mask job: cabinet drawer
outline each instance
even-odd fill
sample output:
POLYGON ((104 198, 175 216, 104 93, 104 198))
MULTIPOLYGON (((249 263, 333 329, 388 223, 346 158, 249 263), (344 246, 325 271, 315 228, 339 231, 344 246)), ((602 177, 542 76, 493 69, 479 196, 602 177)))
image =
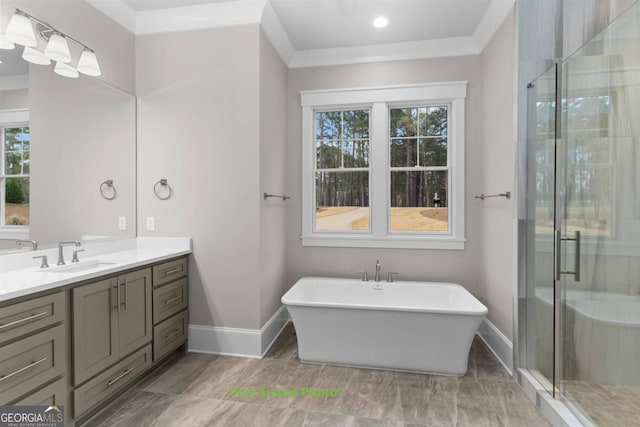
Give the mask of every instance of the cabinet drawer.
POLYGON ((186 340, 188 332, 188 311, 183 311, 154 327, 154 339, 153 343, 154 351, 154 362, 158 360, 168 353, 182 345, 186 340))
POLYGON ((187 258, 185 257, 179 259, 167 262, 153 267, 153 286, 157 287, 187 275, 187 258))
POLYGON ((65 307, 65 300, 63 291, 58 293, 37 298, 4 307, 0 310, 2 314, 0 316, 0 344, 5 342, 48 326, 63 320, 65 307))
POLYGON ((78 388, 74 392, 74 417, 77 418, 113 394, 120 390, 138 376, 145 372, 151 365, 151 344, 148 345, 119 362, 115 365, 78 388))
POLYGON ((166 319, 176 313, 186 308, 188 303, 188 279, 185 277, 169 284, 153 290, 153 322, 156 324, 166 319))
POLYGON ((0 348, 0 405, 11 401, 33 390, 64 372, 65 366, 65 331, 63 326, 58 326, 0 348))
POLYGON ((35 392, 11 404, 16 405, 43 406, 62 406, 65 408, 65 412, 68 410, 66 404, 66 394, 65 379, 62 378, 35 392))

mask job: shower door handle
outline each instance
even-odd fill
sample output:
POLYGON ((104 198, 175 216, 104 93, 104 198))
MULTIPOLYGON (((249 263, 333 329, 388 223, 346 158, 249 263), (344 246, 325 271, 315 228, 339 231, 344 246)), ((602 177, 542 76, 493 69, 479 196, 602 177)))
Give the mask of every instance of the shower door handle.
POLYGON ((576 231, 574 238, 560 236, 562 231, 556 230, 556 280, 560 280, 562 274, 573 274, 576 282, 580 282, 580 269, 581 247, 581 231, 576 231), (574 264, 574 271, 561 271, 561 241, 575 241, 576 245, 574 264))

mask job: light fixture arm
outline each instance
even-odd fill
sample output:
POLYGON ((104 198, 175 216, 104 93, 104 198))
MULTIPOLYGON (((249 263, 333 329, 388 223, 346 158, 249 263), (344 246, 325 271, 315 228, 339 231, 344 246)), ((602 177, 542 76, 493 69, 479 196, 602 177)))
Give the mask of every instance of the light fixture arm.
POLYGON ((38 29, 38 33, 47 41, 50 35, 56 33, 61 35, 67 39, 72 41, 87 50, 94 52, 94 50, 85 44, 63 32, 60 31, 51 25, 46 22, 41 20, 16 7, 15 12, 24 16, 46 28, 44 29, 38 29))

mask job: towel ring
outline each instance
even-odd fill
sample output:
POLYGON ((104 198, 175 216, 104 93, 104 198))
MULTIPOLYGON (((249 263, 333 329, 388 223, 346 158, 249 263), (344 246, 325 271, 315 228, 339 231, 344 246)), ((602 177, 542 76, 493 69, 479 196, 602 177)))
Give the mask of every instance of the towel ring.
POLYGON ((113 180, 107 180, 103 182, 102 182, 99 188, 102 197, 107 200, 112 200, 116 198, 117 192, 115 187, 113 184, 113 180), (106 194, 105 194, 109 188, 112 190, 112 194, 110 196, 106 194))
POLYGON ((160 179, 159 181, 155 183, 154 188, 154 192, 157 198, 161 200, 165 200, 169 199, 172 195, 172 189, 170 185, 168 183, 166 179, 160 179), (159 184, 161 187, 165 187, 168 188, 168 194, 164 197, 159 193, 158 188, 159 184))

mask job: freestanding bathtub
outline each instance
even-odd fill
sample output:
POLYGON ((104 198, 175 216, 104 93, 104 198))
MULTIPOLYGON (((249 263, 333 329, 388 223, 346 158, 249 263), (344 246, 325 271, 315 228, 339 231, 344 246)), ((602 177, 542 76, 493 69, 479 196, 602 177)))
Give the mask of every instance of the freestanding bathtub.
POLYGON ((292 318, 297 333, 299 358, 303 361, 452 375, 462 375, 466 374, 469 351, 475 333, 488 309, 460 285, 448 283, 408 282, 397 281, 392 283, 330 278, 305 277, 299 280, 282 298, 292 318))

